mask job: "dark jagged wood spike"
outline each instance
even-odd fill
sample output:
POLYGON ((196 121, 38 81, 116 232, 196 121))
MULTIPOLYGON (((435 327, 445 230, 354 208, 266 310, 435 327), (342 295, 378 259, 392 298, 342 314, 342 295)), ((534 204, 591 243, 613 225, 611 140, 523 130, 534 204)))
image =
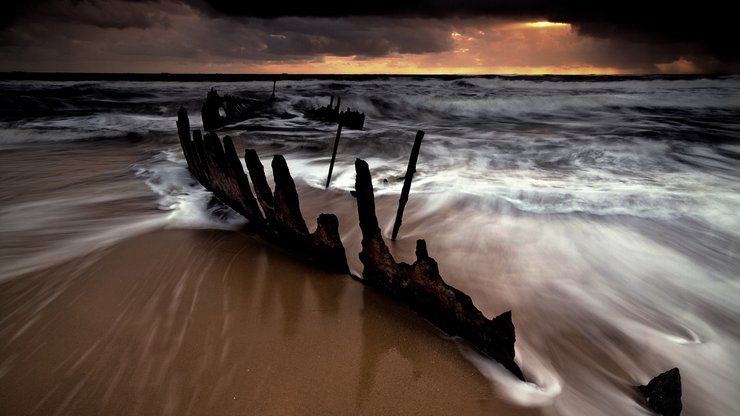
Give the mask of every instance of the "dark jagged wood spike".
POLYGON ((289 171, 286 161, 282 155, 274 155, 272 162, 273 175, 275 183, 274 202, 276 223, 282 227, 294 231, 295 233, 307 235, 308 229, 303 218, 301 213, 299 200, 294 181, 289 171))
POLYGON ((193 140, 194 150, 196 151, 195 158, 197 163, 196 168, 197 172, 196 177, 207 189, 210 189, 210 181, 208 177, 209 173, 209 168, 206 159, 205 145, 200 130, 193 130, 193 140))
POLYGON ((364 282, 404 302, 421 315, 450 335, 459 336, 469 342, 481 351, 500 363, 520 379, 524 380, 523 374, 514 360, 515 331, 509 310, 490 321, 476 308, 468 295, 446 284, 441 277, 436 261, 428 255, 425 240, 417 240, 416 261, 412 264, 396 263, 382 237, 375 212, 374 195, 368 164, 364 161, 357 158, 355 165, 356 171, 356 182, 355 187, 362 239, 362 250, 359 256, 364 266, 363 275, 364 282))
POLYGON ((222 145, 221 141, 216 133, 208 132, 205 136, 205 144, 208 151, 207 155, 211 160, 214 165, 213 166, 217 167, 222 173, 226 173, 226 167, 225 154, 222 145))
POLYGON ((682 394, 680 373, 678 368, 674 368, 655 377, 646 385, 637 387, 640 392, 645 398, 647 402, 647 407, 654 411, 658 414, 664 416, 679 416, 682 410, 682 405, 681 398, 682 394))
POLYGON ((247 218, 255 225, 262 226, 265 220, 250 187, 248 178, 243 169, 232 140, 228 135, 223 140, 226 165, 228 176, 232 179, 229 183, 228 191, 230 196, 236 204, 235 209, 247 218))
POLYGON ((208 166, 205 160, 205 153, 202 137, 199 130, 195 130, 191 137, 188 114, 185 108, 181 107, 178 113, 177 128, 178 126, 178 136, 190 171, 201 184, 210 189, 208 174, 208 166))
POLYGON ((201 138, 200 131, 193 131, 194 140, 190 140, 189 122, 187 116, 187 112, 182 109, 178 113, 178 132, 183 150, 190 170, 199 182, 214 193, 220 200, 244 216, 256 227, 263 227, 264 219, 250 190, 248 179, 244 172, 233 145, 231 138, 224 137, 224 148, 217 135, 211 133, 206 135, 205 142, 201 138))
POLYGON ((255 150, 253 149, 247 149, 245 152, 245 160, 248 171, 252 181, 257 198, 267 220, 272 222, 274 219, 274 204, 272 192, 266 178, 263 166, 255 150))
POLYGON ((282 242, 294 245, 296 249, 305 253, 310 257, 318 260, 331 270, 348 273, 349 271, 345 253, 338 230, 338 220, 334 214, 321 214, 317 221, 317 230, 310 235, 301 213, 299 199, 294 182, 286 162, 282 155, 275 155, 272 161, 273 174, 275 183, 274 202, 274 221, 272 225, 282 242))
POLYGON ((317 220, 317 230, 310 236, 314 242, 314 257, 321 259, 325 259, 330 263, 326 263, 330 269, 346 273, 350 272, 347 261, 345 252, 339 232, 339 222, 337 217, 333 214, 321 213, 317 220))
POLYGON ((202 168, 199 160, 200 156, 200 152, 196 148, 196 144, 191 136, 189 120, 187 110, 182 106, 178 111, 177 130, 182 149, 188 165, 188 167, 192 174, 202 183, 202 168))
POLYGON ((176 123, 177 127, 178 137, 180 141, 183 152, 189 167, 194 165, 193 157, 195 153, 193 149, 193 145, 191 137, 189 118, 186 110, 183 106, 178 111, 178 118, 176 123))
POLYGON ((262 163, 254 150, 246 150, 245 157, 249 175, 244 172, 231 138, 227 136, 221 141, 216 133, 210 132, 203 138, 198 130, 193 131, 191 140, 187 112, 183 107, 178 113, 178 135, 190 170, 203 186, 210 190, 221 201, 250 220, 250 224, 264 237, 279 245, 290 248, 332 270, 343 273, 350 273, 340 236, 338 219, 332 214, 321 214, 317 221, 317 230, 311 234, 301 214, 299 200, 294 181, 283 156, 277 154, 272 161, 275 190, 274 195, 267 181, 262 163), (249 181, 251 175, 256 197, 252 192, 249 181))

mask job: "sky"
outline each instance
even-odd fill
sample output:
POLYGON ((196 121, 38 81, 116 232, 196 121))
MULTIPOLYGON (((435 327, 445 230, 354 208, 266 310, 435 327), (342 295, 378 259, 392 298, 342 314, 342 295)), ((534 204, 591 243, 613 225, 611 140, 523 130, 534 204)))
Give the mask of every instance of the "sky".
POLYGON ((484 0, 340 1, 114 0, 5 0, 0 18, 0 71, 79 72, 209 73, 376 74, 549 74, 740 73, 740 52, 735 14, 727 1, 618 1, 484 0))

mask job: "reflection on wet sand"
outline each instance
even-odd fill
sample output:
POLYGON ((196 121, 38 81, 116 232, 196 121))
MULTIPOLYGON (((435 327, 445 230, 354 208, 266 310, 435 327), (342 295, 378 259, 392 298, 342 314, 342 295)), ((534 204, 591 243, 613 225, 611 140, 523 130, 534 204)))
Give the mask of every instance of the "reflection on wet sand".
POLYGON ((386 414, 536 414, 532 409, 517 408, 498 399, 490 384, 459 352, 455 343, 444 339, 438 331, 406 308, 344 276, 319 271, 242 233, 217 231, 166 230, 130 239, 95 255, 83 257, 53 269, 0 283, 0 393, 0 414, 82 415, 87 414, 386 414))

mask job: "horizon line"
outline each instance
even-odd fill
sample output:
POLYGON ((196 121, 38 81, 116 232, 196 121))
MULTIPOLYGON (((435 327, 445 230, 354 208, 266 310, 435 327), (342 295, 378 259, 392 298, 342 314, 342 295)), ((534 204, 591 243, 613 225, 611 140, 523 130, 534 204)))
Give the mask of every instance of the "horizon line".
POLYGON ((590 76, 607 77, 675 76, 690 77, 713 76, 734 76, 739 74, 722 72, 692 73, 640 73, 606 74, 589 73, 579 74, 553 73, 534 74, 518 73, 482 73, 478 74, 462 73, 382 73, 365 73, 361 74, 355 73, 235 73, 213 72, 90 72, 64 71, 24 71, 13 70, 9 71, 0 71, 0 76, 9 75, 124 75, 159 76, 242 76, 265 77, 278 77, 282 76, 291 77, 330 76, 363 77, 478 77, 500 76, 509 77, 537 77, 552 76, 575 77, 586 77, 590 76))

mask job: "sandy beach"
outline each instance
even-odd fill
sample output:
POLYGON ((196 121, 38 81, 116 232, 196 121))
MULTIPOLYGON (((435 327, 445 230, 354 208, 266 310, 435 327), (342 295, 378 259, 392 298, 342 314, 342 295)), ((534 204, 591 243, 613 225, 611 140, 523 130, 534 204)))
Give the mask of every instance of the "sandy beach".
POLYGON ((500 401, 491 385, 461 353, 457 344, 407 308, 344 276, 322 272, 243 233, 222 231, 164 230, 142 235, 51 269, 0 283, 0 334, 4 341, 0 349, 0 415, 29 415, 157 414, 168 415, 209 414, 451 414, 530 415, 538 413, 500 401))

